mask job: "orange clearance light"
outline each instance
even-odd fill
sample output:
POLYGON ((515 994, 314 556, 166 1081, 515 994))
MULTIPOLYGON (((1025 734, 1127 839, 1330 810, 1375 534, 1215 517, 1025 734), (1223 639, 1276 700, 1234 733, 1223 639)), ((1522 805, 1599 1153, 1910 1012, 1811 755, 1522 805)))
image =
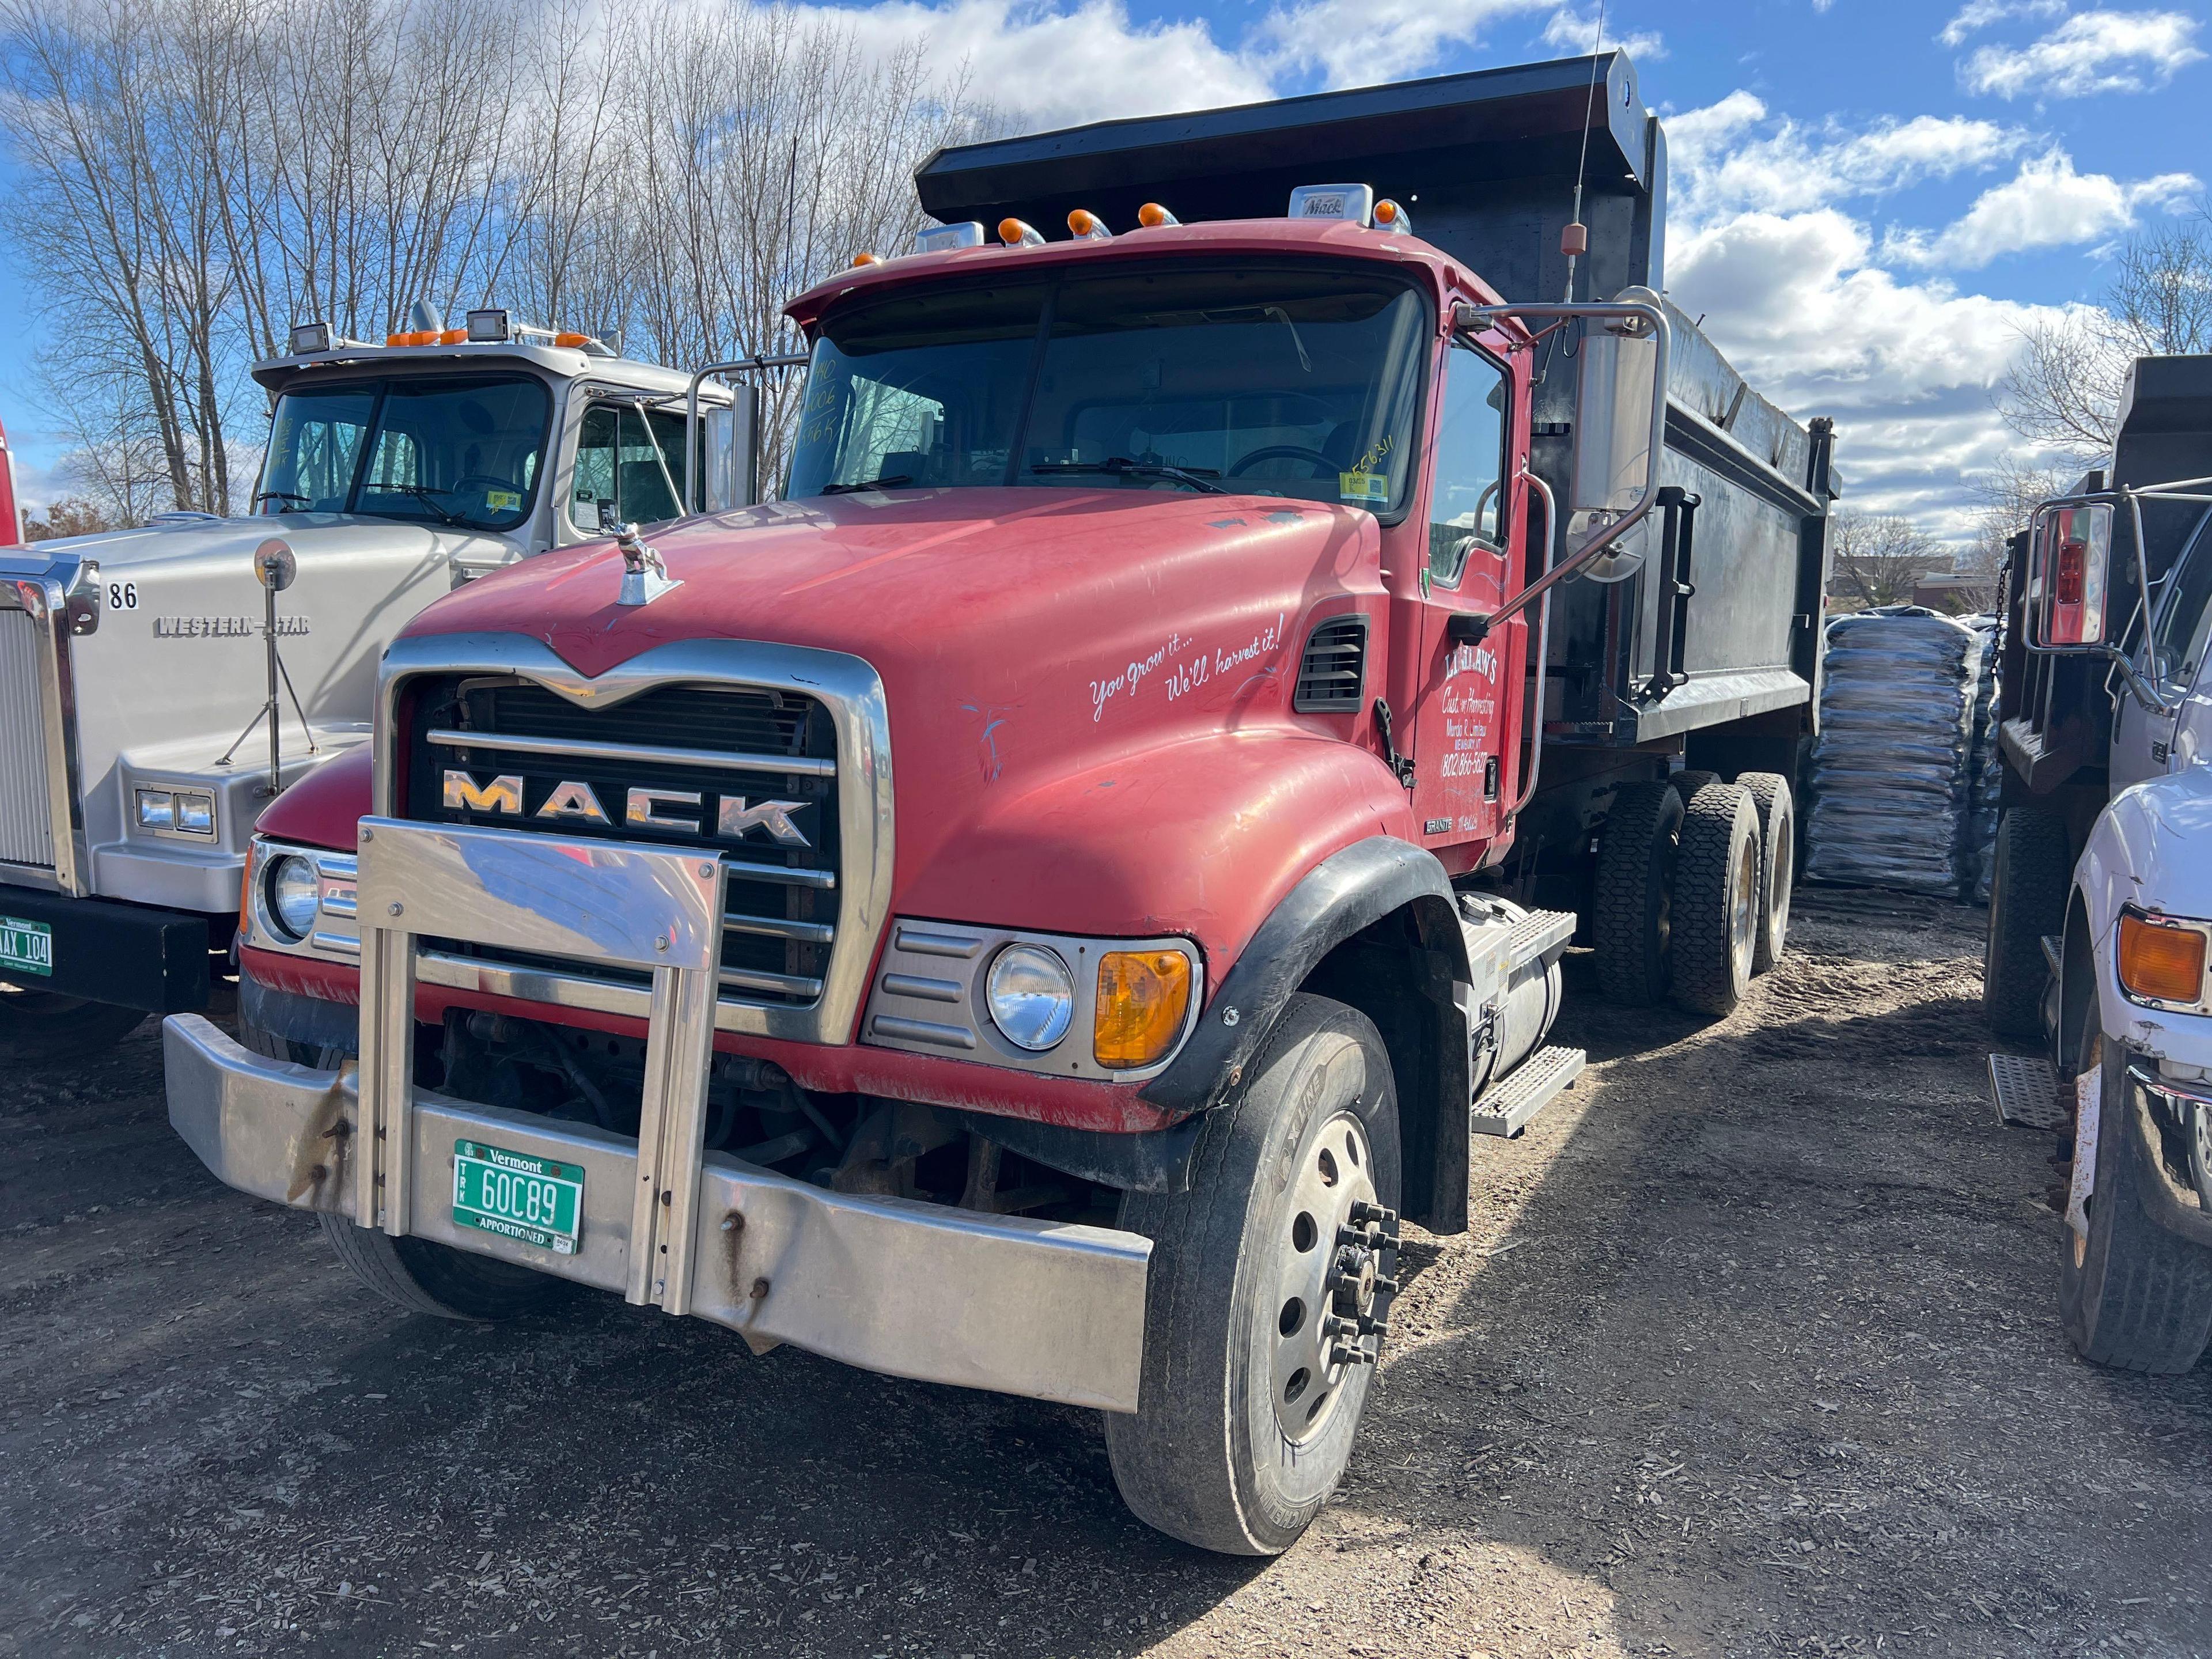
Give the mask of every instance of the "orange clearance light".
POLYGON ((1395 221, 1400 211, 1395 203, 1387 198, 1376 204, 1373 216, 1377 224, 1387 224, 1395 221))
POLYGON ((464 327, 442 331, 437 336, 436 343, 442 345, 451 345, 466 343, 469 331, 464 327))
POLYGON ((1190 1004, 1192 981, 1190 958, 1176 951, 1111 951, 1100 957, 1094 1030, 1094 1057, 1100 1066, 1111 1069, 1133 1069, 1149 1066, 1166 1054, 1182 1032, 1190 1004))
POLYGON ((1140 207, 1138 216, 1139 224, 1145 228, 1178 227, 1180 221, 1161 204, 1147 202, 1140 207))
POLYGON ((434 344, 439 341, 440 330, 398 331, 387 336, 386 345, 392 347, 416 347, 434 344))
POLYGON ((2203 1000, 2207 938, 2200 929, 2125 913, 2121 917, 2118 973, 2123 987, 2133 996, 2193 1005, 2203 1000))
POLYGON ((1034 228, 1020 219, 1011 217, 1000 221, 998 230, 1002 244, 1024 246, 1043 245, 1045 239, 1034 228))
POLYGON ((1078 239, 1101 240, 1111 239, 1112 234, 1101 219, 1086 210, 1077 208, 1068 214, 1066 222, 1071 234, 1078 239))
POLYGON ((854 255, 851 263, 853 268, 861 268, 881 264, 884 262, 881 256, 871 252, 862 252, 854 255))
POLYGON ((580 332, 571 331, 559 331, 553 336, 553 343, 558 348, 581 349, 592 343, 592 337, 580 332))

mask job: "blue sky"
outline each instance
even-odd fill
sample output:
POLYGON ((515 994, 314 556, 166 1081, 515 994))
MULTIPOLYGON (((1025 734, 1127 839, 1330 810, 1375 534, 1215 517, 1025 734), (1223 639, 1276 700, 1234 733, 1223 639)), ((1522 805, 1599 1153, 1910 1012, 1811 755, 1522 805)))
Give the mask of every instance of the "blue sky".
MULTIPOLYGON (((1973 515, 1966 480, 2011 447, 1989 395, 2027 325, 2101 291, 2117 240, 2201 201, 2212 177, 2212 32, 2199 5, 2073 5, 2067 0, 1611 0, 1603 37, 1636 52, 1644 96, 1668 120, 1674 161, 1669 289, 1757 385, 1800 416, 1832 414, 1855 504, 1911 513, 1938 534, 1964 535, 1973 515)), ((1598 19, 1591 0, 1222 0, 1192 7, 1140 0, 887 0, 844 7, 881 44, 924 38, 940 72, 964 64, 975 90, 1026 129, 1573 54, 1589 49, 1598 19)), ((0 417, 18 437, 34 499, 51 459, 27 397, 32 320, 16 282, 0 280, 0 417)))

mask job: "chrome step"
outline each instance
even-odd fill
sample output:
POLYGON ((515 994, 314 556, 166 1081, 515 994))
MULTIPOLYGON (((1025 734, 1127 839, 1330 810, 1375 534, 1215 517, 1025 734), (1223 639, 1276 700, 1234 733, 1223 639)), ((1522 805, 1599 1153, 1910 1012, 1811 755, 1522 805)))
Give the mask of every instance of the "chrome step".
POLYGON ((2040 948, 2049 972, 2053 978, 2061 977, 2063 942, 2060 935, 2044 935, 2039 938, 2040 948))
POLYGON ((1585 1049, 1553 1045, 1540 1049, 1474 1102, 1469 1122, 1473 1133, 1511 1137, 1576 1081, 1588 1061, 1585 1049))
POLYGON ((1505 947, 1510 965, 1515 968, 1563 948, 1571 939, 1578 922, 1574 912, 1537 910, 1530 912, 1516 925, 1505 947))
POLYGON ((1987 1059, 1990 1085, 2000 1121, 2007 1125, 2055 1132, 2068 1127, 2072 1116, 2063 1097, 2057 1072, 2047 1058, 1992 1053, 1987 1059))

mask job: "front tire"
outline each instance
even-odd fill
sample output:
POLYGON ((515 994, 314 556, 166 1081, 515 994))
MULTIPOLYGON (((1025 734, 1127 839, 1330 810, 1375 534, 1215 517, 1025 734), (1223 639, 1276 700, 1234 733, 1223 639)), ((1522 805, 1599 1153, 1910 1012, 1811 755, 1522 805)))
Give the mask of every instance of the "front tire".
MULTIPOLYGON (((377 1229, 362 1226, 343 1215, 318 1212, 326 1242, 356 1281, 383 1300, 407 1313, 468 1322, 496 1322, 544 1311, 566 1297, 572 1289, 567 1281, 507 1262, 414 1237, 393 1237, 377 1229)), ((242 1019, 237 1028, 241 1045, 256 1053, 325 1071, 341 1068, 350 1056, 343 1049, 293 1041, 242 1019)))
POLYGON ((2098 1039, 2094 1046, 2103 1051, 2100 1121, 2087 1239, 2068 1229, 2059 1297, 2062 1322, 2075 1349, 2093 1363, 2113 1368, 2168 1375, 2187 1372, 2199 1361, 2212 1335, 2212 1249, 2159 1226, 2144 1210, 2142 1182, 2156 1178, 2157 1146, 2146 1139, 2118 1051, 2098 1039))
POLYGON ((1211 1114, 1193 1155, 1189 1192, 1125 1196, 1120 1224, 1153 1239, 1139 1410, 1106 1418, 1106 1441, 1117 1485, 1130 1509, 1148 1525, 1202 1549, 1237 1555, 1275 1555, 1297 1539, 1339 1484, 1348 1462, 1392 1294, 1401 1163, 1395 1084, 1379 1032, 1361 1012, 1301 994, 1291 997, 1242 1093, 1211 1114))
POLYGON ((1985 945, 1983 1004, 1988 1024, 1997 1035, 2018 1040, 2035 1040, 2042 1036, 2042 1004, 2050 974, 2040 941, 2063 929, 2074 860, 2064 820, 2036 806, 2016 806, 2005 812, 1997 830, 1991 864, 1991 887, 1985 945))
POLYGON ((0 1056, 21 1061, 38 1061, 65 1057, 88 1057, 130 1036, 149 1016, 145 1011, 48 992, 0 985, 0 1056))

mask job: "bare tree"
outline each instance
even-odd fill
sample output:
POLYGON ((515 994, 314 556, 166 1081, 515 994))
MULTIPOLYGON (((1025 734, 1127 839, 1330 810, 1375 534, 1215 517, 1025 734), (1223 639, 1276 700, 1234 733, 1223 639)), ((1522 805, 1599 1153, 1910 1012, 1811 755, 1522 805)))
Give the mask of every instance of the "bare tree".
POLYGON ((1903 515, 1867 514, 1844 508, 1832 517, 1830 529, 1832 578, 1838 594, 1865 608, 1909 602, 1917 582, 1933 571, 1948 570, 1949 560, 1943 548, 1903 515))
POLYGON ((27 516, 23 530, 24 540, 28 543, 103 532, 118 527, 94 503, 80 498, 60 497, 50 503, 43 518, 27 516))
MULTIPOLYGON (((879 52, 836 12, 742 0, 653 0, 626 9, 578 0, 358 0, 337 8, 303 0, 0 0, 0 123, 28 187, 13 222, 46 324, 70 345, 43 378, 80 439, 88 491, 123 520, 143 517, 146 444, 160 457, 168 505, 228 510, 235 436, 266 404, 244 373, 253 360, 280 354, 293 321, 321 320, 348 338, 380 339, 422 299, 447 318, 471 305, 506 302, 537 321, 582 329, 673 364, 790 349, 781 304, 863 250, 903 245, 920 220, 909 171, 933 146, 981 130, 960 73, 940 78, 919 46, 879 52)), ((780 476, 796 377, 767 386, 765 477, 780 476)))
POLYGON ((2189 219, 2130 237, 2118 255, 2116 273, 2100 307, 2075 307, 2057 320, 2029 326, 2022 333, 2022 349, 1998 391, 1998 407, 2015 432, 2037 445, 2091 463, 2112 451, 2118 404, 2130 365, 2141 356, 2197 353, 2212 349, 2212 204, 2202 204, 2189 219))

